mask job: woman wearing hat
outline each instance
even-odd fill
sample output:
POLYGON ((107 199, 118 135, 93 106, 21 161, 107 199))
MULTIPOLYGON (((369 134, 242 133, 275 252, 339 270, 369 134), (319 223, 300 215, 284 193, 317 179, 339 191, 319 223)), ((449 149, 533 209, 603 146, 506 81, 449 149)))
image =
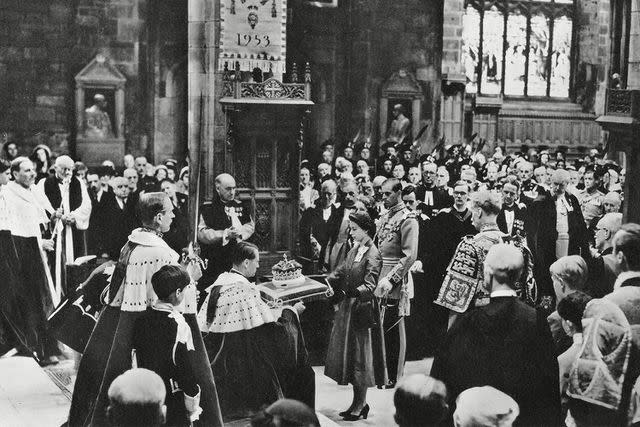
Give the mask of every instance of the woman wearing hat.
POLYGON ((354 392, 353 400, 348 409, 338 414, 348 421, 354 421, 362 417, 366 419, 369 411, 369 406, 366 402, 367 388, 386 383, 382 343, 377 301, 372 292, 376 287, 382 261, 381 255, 371 239, 375 232, 375 225, 367 213, 354 212, 349 215, 349 233, 355 244, 347 254, 345 259, 328 278, 335 291, 334 302, 337 306, 325 364, 325 374, 342 385, 352 384, 354 392))

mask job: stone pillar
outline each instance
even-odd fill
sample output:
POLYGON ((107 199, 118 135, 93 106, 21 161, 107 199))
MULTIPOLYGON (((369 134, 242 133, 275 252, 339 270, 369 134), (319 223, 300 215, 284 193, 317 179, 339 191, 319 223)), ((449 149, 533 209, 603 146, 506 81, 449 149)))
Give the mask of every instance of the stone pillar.
POLYGON ((629 51, 629 64, 627 82, 627 87, 630 89, 640 89, 640 1, 634 0, 630 0, 631 4, 631 9, 629 51))
MULTIPOLYGON (((187 99, 188 143, 191 165, 199 145, 202 169, 212 173, 213 157, 213 138, 215 103, 214 82, 215 60, 215 18, 218 2, 214 0, 188 0, 188 94, 187 99)), ((207 173, 201 173, 201 198, 205 195, 208 183, 207 173)), ((192 197, 189 201, 190 212, 194 212, 199 201, 192 197)), ((192 172, 189 182, 195 185, 197 177, 192 172)))

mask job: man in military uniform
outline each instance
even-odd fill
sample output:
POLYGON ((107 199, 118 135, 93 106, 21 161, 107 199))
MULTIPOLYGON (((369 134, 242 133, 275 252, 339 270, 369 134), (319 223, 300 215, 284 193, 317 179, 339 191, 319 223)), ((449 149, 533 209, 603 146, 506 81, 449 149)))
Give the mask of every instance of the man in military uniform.
POLYGON ((478 229, 479 233, 474 236, 465 236, 458 246, 448 268, 438 296, 435 303, 450 310, 448 328, 452 325, 458 314, 466 312, 471 306, 482 306, 488 304, 491 290, 486 288, 483 275, 483 265, 486 254, 493 245, 508 242, 513 243, 523 251, 526 266, 520 279, 517 283, 517 290, 522 298, 532 303, 534 298, 531 257, 519 237, 511 238, 500 230, 496 221, 502 207, 502 195, 484 190, 471 195, 472 204, 471 208, 473 225, 478 229))
POLYGON ((231 268, 231 263, 228 255, 238 241, 247 240, 253 235, 255 224, 249 213, 249 208, 235 198, 236 190, 236 181, 230 174, 220 174, 215 179, 216 193, 211 202, 205 203, 201 206, 197 237, 201 247, 203 259, 208 261, 208 266, 198 284, 198 289, 202 291, 212 284, 222 272, 227 271, 231 268))
POLYGON ((381 217, 377 228, 376 243, 382 257, 383 261, 379 282, 375 292, 376 296, 387 298, 381 305, 385 313, 384 320, 386 358, 389 381, 388 387, 393 387, 397 379, 402 376, 404 366, 406 350, 406 335, 404 317, 410 314, 410 300, 413 296, 413 285, 410 274, 410 269, 416 260, 418 249, 419 225, 414 213, 407 209, 401 198, 402 186, 398 179, 390 178, 383 183, 381 191, 386 211, 381 217))
POLYGON ((599 219, 604 213, 604 207, 603 203, 605 195, 597 189, 600 185, 600 179, 601 175, 600 171, 596 171, 591 167, 584 172, 584 179, 585 189, 576 194, 584 219, 586 227, 589 229, 594 221, 599 219))

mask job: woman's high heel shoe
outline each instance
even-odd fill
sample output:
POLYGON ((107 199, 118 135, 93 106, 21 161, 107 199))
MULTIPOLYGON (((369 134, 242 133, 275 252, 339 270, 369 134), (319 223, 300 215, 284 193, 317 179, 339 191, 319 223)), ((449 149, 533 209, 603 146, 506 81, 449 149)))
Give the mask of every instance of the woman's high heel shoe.
POLYGON ((363 419, 367 419, 370 408, 368 404, 366 404, 363 408, 358 415, 349 413, 348 413, 342 417, 346 421, 356 421, 360 419, 362 417, 363 419))

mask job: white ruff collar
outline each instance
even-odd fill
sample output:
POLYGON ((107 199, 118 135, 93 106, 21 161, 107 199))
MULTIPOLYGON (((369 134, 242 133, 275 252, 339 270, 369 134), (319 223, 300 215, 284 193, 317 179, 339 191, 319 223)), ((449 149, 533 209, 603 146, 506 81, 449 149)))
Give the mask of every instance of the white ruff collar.
POLYGON ((215 316, 209 328, 209 332, 220 333, 227 333, 245 330, 250 330, 267 323, 275 322, 275 318, 269 306, 261 299, 259 290, 250 284, 239 281, 231 285, 222 288, 217 302, 215 316))

